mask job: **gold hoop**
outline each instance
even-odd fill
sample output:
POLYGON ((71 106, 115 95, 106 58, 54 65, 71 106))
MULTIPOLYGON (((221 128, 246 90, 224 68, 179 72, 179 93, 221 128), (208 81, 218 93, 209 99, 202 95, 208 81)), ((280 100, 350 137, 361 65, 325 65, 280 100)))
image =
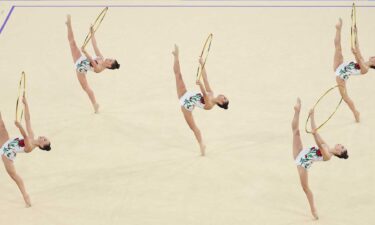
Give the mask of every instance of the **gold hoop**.
MULTIPOLYGON (((97 29, 98 29, 102 22, 108 10, 108 7, 105 7, 99 15, 92 26, 94 31, 94 33, 95 33, 97 29)), ((85 48, 88 43, 91 39, 92 35, 90 29, 90 31, 86 37, 84 42, 82 46, 82 48, 85 48)))
MULTIPOLYGON (((322 124, 318 126, 316 130, 318 130, 326 124, 333 116, 337 111, 343 100, 342 96, 341 98, 333 113, 329 116, 327 120, 322 123, 322 124)), ((313 107, 314 110, 315 108, 324 97, 330 92, 336 88, 337 88, 340 86, 338 85, 335 86, 327 90, 318 100, 313 107)), ((309 114, 306 121, 305 125, 305 129, 306 133, 312 133, 312 131, 307 129, 307 125, 310 118, 310 114, 309 114)))
POLYGON ((203 69, 204 69, 208 56, 210 49, 213 37, 213 35, 211 32, 205 42, 200 56, 204 61, 203 60, 203 65, 199 65, 198 68, 196 78, 197 81, 201 79, 203 69))
POLYGON ((351 18, 352 22, 351 27, 351 47, 354 48, 357 44, 357 33, 356 28, 357 28, 356 11, 356 6, 354 2, 353 2, 351 14, 351 18))
POLYGON ((18 93, 18 97, 16 103, 16 120, 17 122, 21 122, 23 116, 24 108, 22 104, 22 99, 25 95, 26 89, 26 76, 25 72, 22 72, 21 77, 19 83, 18 93))

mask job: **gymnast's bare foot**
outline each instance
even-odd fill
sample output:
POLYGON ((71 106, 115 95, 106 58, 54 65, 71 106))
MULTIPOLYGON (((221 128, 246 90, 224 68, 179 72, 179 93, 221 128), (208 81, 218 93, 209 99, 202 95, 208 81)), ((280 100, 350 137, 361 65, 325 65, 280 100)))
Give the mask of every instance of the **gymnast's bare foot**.
POLYGON ((340 17, 339 20, 335 27, 336 27, 337 30, 341 30, 342 26, 342 20, 340 17))
POLYGON ((24 197, 23 195, 25 203, 26 204, 25 207, 27 208, 31 207, 31 201, 29 195, 26 194, 24 197))
POLYGON ((99 109, 100 105, 97 103, 95 103, 94 106, 94 111, 97 115, 99 113, 99 109))
POLYGON ((319 218, 319 217, 316 211, 312 211, 312 214, 315 220, 318 220, 319 218))
POLYGON ((200 143, 200 147, 201 155, 202 157, 206 155, 205 154, 206 145, 202 143, 201 145, 200 143))
POLYGON ((301 102, 300 98, 297 98, 297 102, 295 106, 294 107, 295 112, 299 113, 301 108, 301 102))
POLYGON ((174 51, 172 51, 172 53, 177 60, 179 56, 179 49, 177 45, 175 43, 174 47, 174 51))
POLYGON ((71 24, 71 15, 69 14, 68 13, 67 18, 66 25, 70 26, 71 24))
POLYGON ((357 110, 354 114, 356 122, 359 123, 360 121, 360 112, 358 111, 357 110))

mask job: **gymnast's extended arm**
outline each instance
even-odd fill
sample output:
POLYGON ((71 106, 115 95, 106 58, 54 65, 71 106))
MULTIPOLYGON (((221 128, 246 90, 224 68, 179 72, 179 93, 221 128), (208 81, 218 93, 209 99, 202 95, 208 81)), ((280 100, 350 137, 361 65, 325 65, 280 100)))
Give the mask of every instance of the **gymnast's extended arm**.
POLYGON ((318 133, 317 130, 317 128, 315 120, 314 110, 312 108, 309 113, 311 121, 311 124, 312 134, 314 138, 316 143, 321 151, 324 160, 329 160, 331 157, 331 155, 328 150, 329 150, 329 148, 325 141, 324 141, 318 133))

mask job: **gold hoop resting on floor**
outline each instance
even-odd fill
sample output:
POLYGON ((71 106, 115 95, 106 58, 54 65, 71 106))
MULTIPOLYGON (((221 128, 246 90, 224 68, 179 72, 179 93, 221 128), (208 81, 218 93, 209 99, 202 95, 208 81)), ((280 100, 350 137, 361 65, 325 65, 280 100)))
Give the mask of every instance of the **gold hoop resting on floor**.
POLYGON ((20 82, 19 80, 18 97, 16 103, 16 120, 17 122, 21 122, 23 115, 24 109, 22 101, 23 96, 25 96, 26 86, 26 76, 25 72, 22 72, 20 82))
MULTIPOLYGON (((99 15, 92 26, 93 26, 94 33, 95 33, 101 24, 108 10, 108 7, 105 7, 99 15)), ((91 30, 86 37, 84 42, 82 46, 82 48, 85 48, 88 43, 91 39, 92 35, 91 34, 91 30)))
POLYGON ((201 79, 202 75, 202 72, 205 66, 207 60, 211 45, 213 37, 213 35, 211 32, 205 42, 200 56, 203 60, 203 65, 201 65, 199 64, 197 72, 196 79, 197 81, 201 79))
MULTIPOLYGON (((322 124, 318 126, 316 130, 318 130, 326 124, 333 116, 337 111, 343 100, 342 96, 341 99, 335 109, 333 113, 329 116, 327 120, 322 123, 322 124)), ((315 108, 324 97, 330 92, 336 88, 337 88, 340 86, 338 85, 335 86, 327 90, 318 100, 313 107, 314 110, 315 108)), ((312 130, 309 131, 307 128, 308 122, 310 118, 310 114, 309 114, 306 121, 305 128, 306 133, 312 133, 312 130)))
POLYGON ((357 34, 356 29, 357 25, 356 14, 356 6, 354 2, 352 6, 351 17, 352 22, 351 27, 351 47, 354 48, 355 48, 355 47, 357 43, 356 38, 357 40, 357 34))

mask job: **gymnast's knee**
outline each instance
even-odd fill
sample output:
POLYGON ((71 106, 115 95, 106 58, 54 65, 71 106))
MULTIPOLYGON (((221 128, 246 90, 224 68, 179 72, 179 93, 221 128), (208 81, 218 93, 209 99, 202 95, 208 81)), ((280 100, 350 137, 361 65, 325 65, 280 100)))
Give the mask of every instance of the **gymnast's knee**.
POLYGON ((92 91, 90 87, 87 85, 81 85, 82 89, 86 92, 88 93, 92 91))
POLYGON ((346 95, 344 95, 343 98, 344 102, 349 103, 353 102, 352 101, 350 97, 346 95))
POLYGON ((311 191, 308 186, 304 185, 302 185, 302 187, 303 191, 307 194, 311 193, 311 191))
POLYGON ((72 37, 70 37, 68 36, 70 46, 72 47, 70 48, 78 48, 74 38, 72 37))
POLYGON ((177 77, 181 78, 182 76, 182 74, 180 70, 178 69, 174 69, 174 73, 177 77))
POLYGON ((84 90, 87 94, 88 92, 88 94, 93 92, 91 88, 90 87, 86 87, 85 89, 84 87, 84 90))
POLYGON ((293 135, 296 136, 300 136, 300 130, 297 128, 293 128, 293 135))
POLYGON ((190 129, 195 133, 200 133, 200 132, 199 128, 195 127, 196 126, 189 125, 190 129))
POLYGON ((343 54, 342 53, 342 49, 340 41, 340 39, 335 38, 334 41, 335 48, 337 53, 343 54))

